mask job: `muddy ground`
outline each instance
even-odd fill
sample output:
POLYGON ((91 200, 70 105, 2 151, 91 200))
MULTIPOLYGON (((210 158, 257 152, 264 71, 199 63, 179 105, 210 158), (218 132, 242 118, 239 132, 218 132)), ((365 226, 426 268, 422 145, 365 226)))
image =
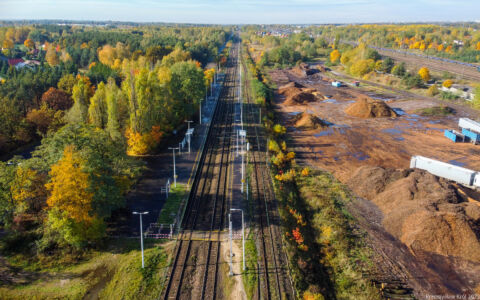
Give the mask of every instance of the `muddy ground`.
MULTIPOLYGON (((467 117, 475 119, 480 115, 471 109, 458 105, 442 102, 432 98, 418 97, 392 90, 381 91, 377 88, 345 86, 338 88, 331 86, 331 79, 324 72, 309 76, 302 76, 287 70, 276 70, 269 74, 271 78, 279 87, 294 80, 307 88, 315 88, 320 95, 318 101, 299 104, 285 103, 285 97, 276 93, 276 110, 287 128, 299 162, 331 171, 340 181, 347 183, 356 170, 362 166, 379 166, 388 168, 403 169, 409 168, 411 155, 421 155, 472 169, 480 170, 480 145, 476 146, 468 143, 455 143, 444 137, 444 129, 458 129, 458 117, 467 117), (366 119, 353 117, 345 113, 346 108, 360 98, 365 96, 384 101, 400 115, 395 118, 370 118, 366 119), (328 128, 306 130, 295 127, 294 116, 303 112, 308 112, 331 124, 328 128), (446 104, 456 111, 453 115, 432 117, 420 116, 417 110, 446 104)), ((359 224, 368 234, 368 242, 377 254, 375 258, 379 274, 375 275, 387 282, 395 282, 413 289, 416 296, 421 299, 431 295, 459 294, 466 293, 480 293, 480 264, 451 256, 444 256, 421 251, 413 251, 390 233, 382 225, 383 213, 373 202, 360 198, 349 204, 350 211, 359 220, 359 224)))

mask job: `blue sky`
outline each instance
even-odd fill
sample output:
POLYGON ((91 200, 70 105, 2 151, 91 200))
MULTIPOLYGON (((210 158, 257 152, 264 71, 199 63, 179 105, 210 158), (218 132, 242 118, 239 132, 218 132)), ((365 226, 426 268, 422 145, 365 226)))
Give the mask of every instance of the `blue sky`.
POLYGON ((57 19, 80 20, 112 20, 117 21, 203 23, 230 24, 239 24, 254 23, 259 24, 284 23, 348 23, 371 22, 420 22, 443 21, 480 21, 480 0, 329 0, 183 0, 31 0, 0 0, 0 19, 57 19))

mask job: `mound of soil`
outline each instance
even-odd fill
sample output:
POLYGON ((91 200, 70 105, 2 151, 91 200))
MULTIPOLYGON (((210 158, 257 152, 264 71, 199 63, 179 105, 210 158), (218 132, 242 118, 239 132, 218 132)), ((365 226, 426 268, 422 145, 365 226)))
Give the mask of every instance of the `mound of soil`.
POLYGON ((304 104, 309 102, 313 102, 318 100, 316 94, 318 94, 315 89, 311 88, 306 88, 302 85, 296 82, 292 82, 280 87, 278 90, 279 94, 284 95, 286 99, 284 104, 289 106, 293 105, 304 104))
POLYGON ((390 108, 386 103, 382 101, 364 97, 357 100, 356 102, 351 104, 345 111, 348 114, 352 116, 363 118, 391 117, 396 117, 397 113, 390 108))
POLYGON ((319 72, 319 70, 317 69, 310 69, 309 65, 305 63, 302 63, 297 66, 293 67, 291 70, 294 74, 300 77, 306 77, 310 75, 312 75, 319 72))
POLYGON ((305 130, 310 130, 328 127, 328 126, 325 122, 314 115, 306 112, 303 112, 303 113, 296 115, 294 119, 294 126, 297 128, 305 130))
POLYGON ((468 202, 460 195, 458 187, 455 183, 435 176, 422 170, 401 170, 387 169, 379 167, 363 166, 356 170, 348 182, 348 184, 354 191, 358 195, 374 202, 384 214, 383 223, 384 228, 400 240, 413 251, 420 250, 434 253, 445 256, 454 256, 480 263, 480 206, 476 203, 468 202))

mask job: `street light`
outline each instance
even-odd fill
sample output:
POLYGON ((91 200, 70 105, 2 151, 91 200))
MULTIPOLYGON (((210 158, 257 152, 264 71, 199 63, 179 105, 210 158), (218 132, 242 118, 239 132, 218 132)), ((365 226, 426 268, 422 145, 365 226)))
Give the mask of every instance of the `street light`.
POLYGON ((139 215, 140 219, 140 230, 141 248, 142 264, 142 268, 144 268, 144 257, 143 240, 143 236, 142 219, 142 215, 145 215, 149 213, 148 211, 142 212, 135 212, 135 211, 131 213, 135 215, 139 215))
POLYGON ((242 247, 243 265, 243 269, 245 272, 246 267, 245 256, 245 244, 244 227, 244 214, 242 209, 231 208, 230 211, 240 211, 242 215, 242 247))
POLYGON ((176 186, 177 177, 176 172, 175 155, 175 150, 179 150, 181 148, 177 147, 176 148, 174 147, 170 147, 167 149, 173 150, 173 167, 174 183, 175 188, 176 186))
POLYGON ((229 218, 229 231, 230 249, 230 266, 229 275, 232 276, 233 276, 233 264, 232 259, 233 255, 232 246, 232 228, 231 213, 228 214, 229 218))

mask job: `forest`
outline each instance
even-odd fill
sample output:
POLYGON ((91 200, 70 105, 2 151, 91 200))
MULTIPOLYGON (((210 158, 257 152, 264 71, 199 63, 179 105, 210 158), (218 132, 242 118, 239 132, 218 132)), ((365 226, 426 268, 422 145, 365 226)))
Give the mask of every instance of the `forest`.
POLYGON ((2 252, 24 252, 31 256, 42 256, 78 250, 100 245, 106 236, 108 220, 114 210, 125 206, 125 195, 131 188, 143 170, 142 162, 134 157, 153 154, 182 122, 197 113, 199 103, 205 96, 207 86, 213 79, 214 69, 207 69, 207 62, 222 63, 222 50, 230 33, 230 29, 218 27, 161 26, 157 25, 92 27, 77 25, 32 24, 24 26, 0 27, 0 42, 2 49, 0 57, 0 155, 4 158, 0 165, 0 223, 5 234, 2 243, 2 252), (12 155, 20 149, 28 149, 31 159, 12 155))

